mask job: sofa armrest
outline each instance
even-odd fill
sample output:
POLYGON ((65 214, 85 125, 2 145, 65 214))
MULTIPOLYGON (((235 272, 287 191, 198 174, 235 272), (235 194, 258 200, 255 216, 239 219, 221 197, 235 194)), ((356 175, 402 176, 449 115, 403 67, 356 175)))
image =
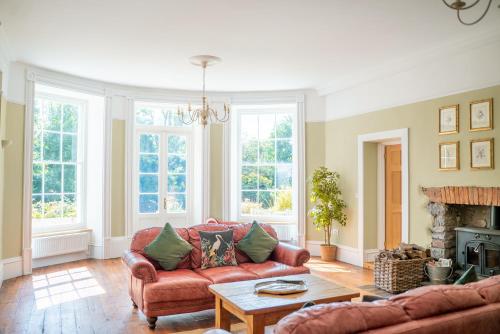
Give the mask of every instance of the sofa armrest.
POLYGON ((157 281, 157 273, 152 263, 147 260, 144 256, 138 253, 127 250, 122 256, 122 260, 127 266, 132 275, 133 276, 144 281, 144 283, 149 283, 157 281))
POLYGON ((287 265, 296 267, 301 266, 305 263, 310 259, 310 254, 308 250, 289 244, 280 242, 279 243, 274 250, 272 257, 275 261, 286 264, 287 265))

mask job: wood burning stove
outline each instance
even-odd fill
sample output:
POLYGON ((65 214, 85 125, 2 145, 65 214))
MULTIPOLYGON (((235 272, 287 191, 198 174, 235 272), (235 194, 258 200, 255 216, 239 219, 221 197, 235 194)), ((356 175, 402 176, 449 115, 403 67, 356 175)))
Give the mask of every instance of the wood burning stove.
POLYGON ((481 228, 459 227, 455 229, 457 234, 457 265, 463 270, 467 270, 470 266, 474 266, 477 274, 484 276, 491 276, 500 274, 500 230, 481 228))

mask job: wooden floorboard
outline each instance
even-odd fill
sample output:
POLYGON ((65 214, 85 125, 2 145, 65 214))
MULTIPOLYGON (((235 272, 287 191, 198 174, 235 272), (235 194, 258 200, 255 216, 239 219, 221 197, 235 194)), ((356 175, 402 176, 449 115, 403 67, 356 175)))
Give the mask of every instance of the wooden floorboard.
MULTIPOLYGON (((59 265, 35 269, 32 275, 6 280, 0 290, 0 334, 23 333, 83 333, 102 333, 106 334, 123 333, 154 333, 148 329, 145 317, 141 312, 133 308, 128 295, 127 280, 127 270, 118 258, 108 260, 85 260, 59 265)), ((363 293, 359 286, 373 284, 373 271, 339 262, 326 263, 314 258, 308 264, 313 274, 363 293)), ((201 333, 214 326, 215 315, 213 310, 194 313, 162 317, 158 318, 156 333, 201 333)), ((245 326, 233 318, 232 332, 245 333, 245 326)), ((272 333, 272 328, 268 327, 265 332, 272 333)))

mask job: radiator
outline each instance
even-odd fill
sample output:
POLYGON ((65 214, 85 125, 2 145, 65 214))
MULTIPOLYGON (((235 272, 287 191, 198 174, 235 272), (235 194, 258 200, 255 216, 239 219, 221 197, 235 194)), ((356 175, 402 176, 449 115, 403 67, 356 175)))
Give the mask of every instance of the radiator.
POLYGON ((89 239, 89 232, 79 232, 77 233, 40 237, 34 237, 32 241, 32 255, 33 259, 53 256, 83 251, 88 252, 89 239))
POLYGON ((296 231, 296 226, 292 224, 274 224, 270 223, 270 224, 275 230, 277 234, 279 240, 284 241, 292 241, 297 240, 296 231))

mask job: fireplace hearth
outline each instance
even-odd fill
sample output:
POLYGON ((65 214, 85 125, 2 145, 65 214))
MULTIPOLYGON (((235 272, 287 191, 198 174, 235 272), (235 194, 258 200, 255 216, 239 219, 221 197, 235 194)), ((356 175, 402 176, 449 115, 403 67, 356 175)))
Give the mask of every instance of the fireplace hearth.
POLYGON ((458 269, 464 270, 474 265, 477 275, 488 276, 500 274, 500 188, 474 187, 440 187, 438 188, 422 188, 423 192, 429 197, 428 210, 433 217, 431 251, 431 256, 435 258, 451 258, 456 262, 458 269))

